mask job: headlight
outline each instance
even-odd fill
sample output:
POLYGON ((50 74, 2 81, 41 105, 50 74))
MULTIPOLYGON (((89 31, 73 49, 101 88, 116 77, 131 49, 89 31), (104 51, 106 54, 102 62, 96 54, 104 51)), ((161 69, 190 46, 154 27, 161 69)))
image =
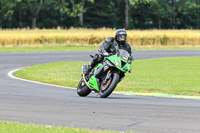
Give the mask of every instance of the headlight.
POLYGON ((114 58, 115 64, 119 67, 120 67, 120 63, 117 61, 118 60, 114 58))

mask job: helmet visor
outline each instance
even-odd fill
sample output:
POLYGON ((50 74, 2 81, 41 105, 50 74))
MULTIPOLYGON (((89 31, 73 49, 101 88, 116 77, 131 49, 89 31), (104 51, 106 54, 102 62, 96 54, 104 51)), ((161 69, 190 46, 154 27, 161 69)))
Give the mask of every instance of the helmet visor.
POLYGON ((125 41, 126 39, 126 35, 119 35, 118 38, 119 41, 125 41))

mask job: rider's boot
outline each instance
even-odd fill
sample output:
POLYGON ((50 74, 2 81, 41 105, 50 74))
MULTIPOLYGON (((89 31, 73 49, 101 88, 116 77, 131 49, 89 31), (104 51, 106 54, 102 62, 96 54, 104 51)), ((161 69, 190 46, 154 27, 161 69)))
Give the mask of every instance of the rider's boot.
POLYGON ((97 65, 99 61, 102 61, 100 59, 104 58, 102 57, 98 57, 100 56, 96 54, 93 58, 93 59, 89 65, 84 67, 86 68, 85 69, 84 74, 87 76, 89 76, 89 74, 93 68, 97 65))
POLYGON ((94 68, 97 63, 97 62, 92 60, 90 64, 87 66, 87 70, 85 75, 89 76, 89 74, 93 68, 94 68))

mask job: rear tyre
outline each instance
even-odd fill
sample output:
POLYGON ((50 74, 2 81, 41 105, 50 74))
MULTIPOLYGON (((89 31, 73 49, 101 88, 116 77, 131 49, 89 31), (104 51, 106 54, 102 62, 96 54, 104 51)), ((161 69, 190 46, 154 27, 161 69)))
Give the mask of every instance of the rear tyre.
POLYGON ((87 86, 83 79, 80 80, 82 81, 80 81, 78 86, 77 89, 77 94, 82 97, 84 97, 90 94, 91 91, 87 86))
POLYGON ((118 83, 120 78, 119 74, 115 73, 113 73, 111 77, 107 82, 106 85, 102 86, 100 89, 100 97, 103 98, 107 98, 113 91, 118 83))

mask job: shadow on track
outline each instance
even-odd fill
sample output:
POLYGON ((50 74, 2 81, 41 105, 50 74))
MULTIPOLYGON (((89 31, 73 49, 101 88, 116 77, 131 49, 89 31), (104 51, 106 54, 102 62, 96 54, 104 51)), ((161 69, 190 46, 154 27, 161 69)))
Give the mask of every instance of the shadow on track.
POLYGON ((89 98, 102 99, 110 99, 108 100, 117 99, 142 99, 137 97, 131 96, 110 96, 107 98, 101 98, 98 96, 88 96, 85 98, 89 98))

